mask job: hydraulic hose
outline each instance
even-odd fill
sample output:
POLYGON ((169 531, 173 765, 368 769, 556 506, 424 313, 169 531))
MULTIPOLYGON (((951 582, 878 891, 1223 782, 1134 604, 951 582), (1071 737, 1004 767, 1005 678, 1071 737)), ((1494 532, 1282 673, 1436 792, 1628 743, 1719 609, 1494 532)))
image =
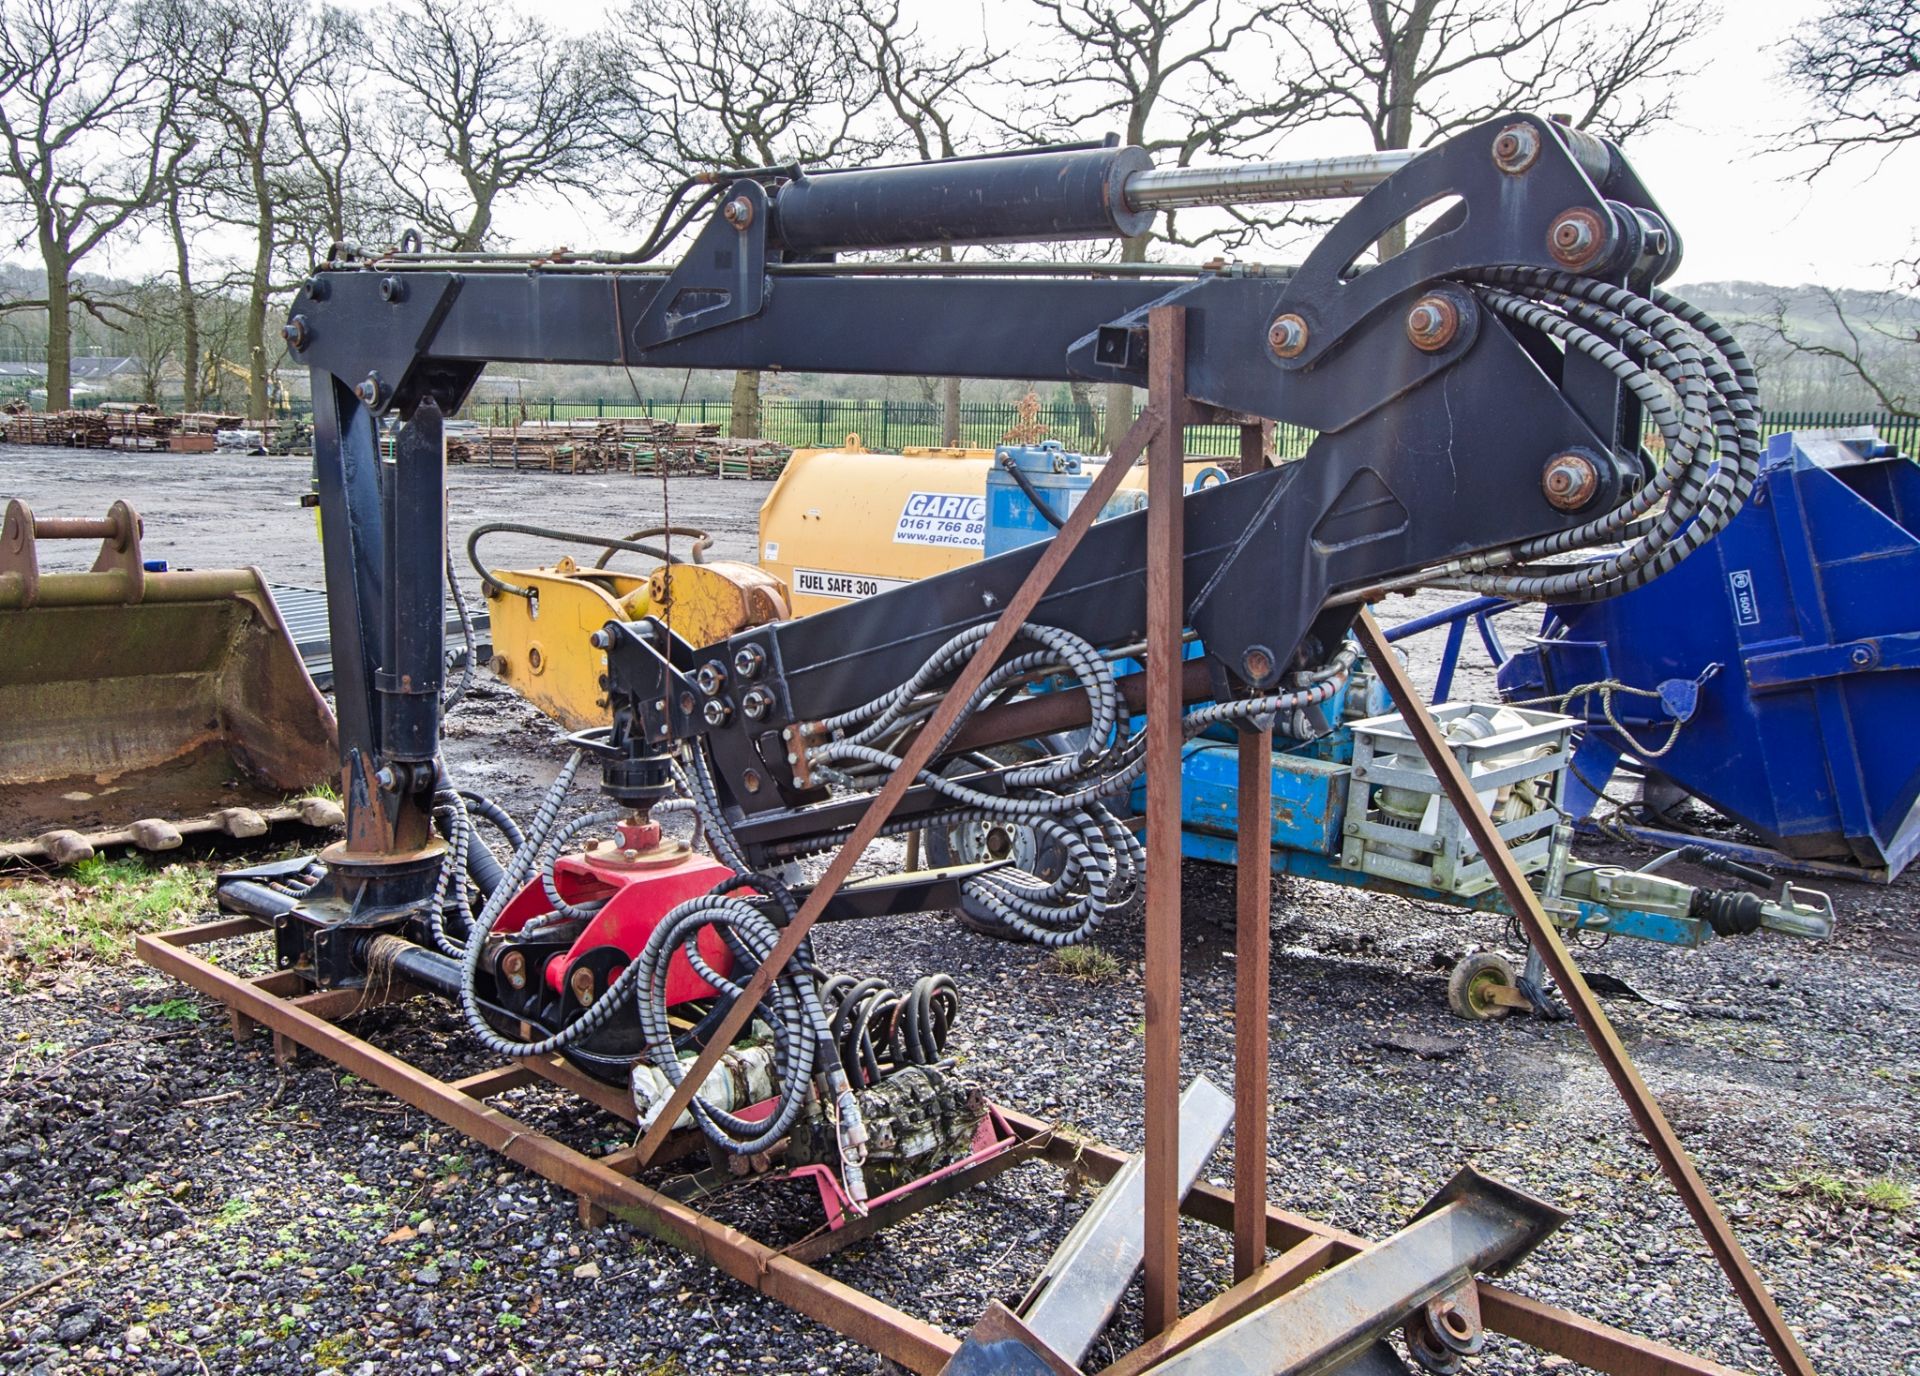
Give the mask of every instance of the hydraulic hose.
POLYGON ((496 578, 480 559, 477 552, 479 542, 488 535, 499 533, 513 533, 558 541, 604 547, 609 551, 622 550, 640 553, 667 563, 684 562, 664 549, 638 541, 511 522, 490 522, 474 527, 469 534, 466 545, 469 562, 486 588, 529 599, 534 596, 533 590, 510 584, 496 578))

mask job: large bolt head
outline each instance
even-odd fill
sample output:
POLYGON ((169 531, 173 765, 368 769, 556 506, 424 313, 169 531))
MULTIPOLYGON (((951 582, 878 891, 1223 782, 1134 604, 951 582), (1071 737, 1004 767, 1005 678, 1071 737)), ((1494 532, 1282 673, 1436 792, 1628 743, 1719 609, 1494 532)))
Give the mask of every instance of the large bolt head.
POLYGON ((1582 510, 1592 502, 1599 485, 1599 472, 1592 459, 1582 454, 1568 451, 1549 460, 1542 473, 1542 489, 1549 503, 1558 510, 1570 513, 1582 510))
POLYGON ((1308 340, 1308 326, 1300 315, 1290 313, 1281 316, 1272 323, 1269 333, 1269 346, 1273 353, 1280 358, 1290 359, 1297 357, 1305 351, 1308 340))
POLYGON ((743 696, 741 706, 747 717, 753 720, 761 720, 774 707, 774 697, 765 687, 756 687, 751 689, 743 696))
POLYGON ((403 279, 395 276, 390 276, 382 279, 379 286, 379 293, 383 301, 396 304, 406 300, 406 284, 403 279))
POLYGON ((305 347, 309 338, 308 324, 305 316, 297 314, 291 317, 282 328, 282 335, 289 348, 295 352, 301 352, 305 347))
POLYGON ((725 698, 713 698, 704 705, 703 714, 706 723, 711 727, 717 728, 725 725, 731 718, 733 708, 725 698))
POLYGON ((753 219, 754 209, 751 201, 744 197, 735 197, 728 201, 723 210, 723 218, 737 229, 745 229, 753 219))
POLYGON ((1502 128, 1497 135, 1493 147, 1493 158, 1499 170, 1511 176, 1527 171, 1537 160, 1540 152, 1540 142, 1537 130, 1529 124, 1517 123, 1502 128))
POLYGON ((737 675, 744 679, 750 679, 758 675, 765 662, 765 654, 760 646, 750 644, 739 650, 734 657, 734 668, 737 675))
POLYGON ((718 659, 702 665, 695 675, 695 682, 701 693, 711 697, 720 692, 726 681, 726 668, 718 659))
POLYGON ((1549 231, 1549 250, 1554 260, 1571 269, 1582 269, 1593 263, 1604 252, 1606 236, 1599 216, 1587 208, 1575 208, 1565 212, 1554 221, 1549 231))
POLYGON ((1436 352, 1450 344, 1457 336, 1460 317, 1458 307, 1448 295, 1436 293, 1420 297, 1410 310, 1407 320, 1407 336, 1417 348, 1425 352, 1436 352))

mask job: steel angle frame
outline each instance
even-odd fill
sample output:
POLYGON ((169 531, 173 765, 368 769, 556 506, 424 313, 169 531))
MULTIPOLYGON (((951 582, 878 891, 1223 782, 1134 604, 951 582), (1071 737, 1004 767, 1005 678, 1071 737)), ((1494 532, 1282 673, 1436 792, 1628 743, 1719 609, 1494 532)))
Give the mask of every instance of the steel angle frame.
MULTIPOLYGON (((230 917, 135 939, 139 958, 226 1006, 239 1041, 263 1028, 273 1033, 276 1057, 285 1062, 301 1048, 311 1050, 576 1196, 585 1222, 620 1219, 918 1373, 939 1373, 961 1346, 960 1340, 811 1266, 810 1238, 783 1250, 759 1242, 632 1178, 640 1163, 632 1147, 597 1157, 575 1150, 486 1101, 538 1080, 557 1085, 630 1122, 634 1111, 624 1096, 556 1059, 506 1062, 453 1080, 439 1078, 340 1026, 335 1021, 414 992, 404 987, 300 995, 282 972, 249 979, 208 958, 199 947, 270 931, 254 917, 230 917)), ((1135 1376, 1372 1244, 1366 1239, 1261 1201, 1257 1210, 1266 1247, 1279 1253, 1249 1277, 1107 1368, 1111 1376, 1135 1376)), ((1614 1376, 1739 1376, 1732 1369, 1480 1281, 1478 1293, 1485 1326, 1614 1376)), ((1019 1145, 986 1165, 1003 1169, 1028 1159, 1049 1162, 1073 1177, 1104 1184, 1133 1159, 1129 1154, 1015 1111, 1002 1109, 1019 1145)), ((1234 1231, 1236 1211, 1233 1193, 1202 1181, 1182 1201, 1181 1214, 1218 1230, 1234 1231)), ((684 1133, 654 1160, 660 1164, 699 1147, 684 1133)), ((923 1202, 931 1205, 951 1192, 939 1190, 923 1202)))

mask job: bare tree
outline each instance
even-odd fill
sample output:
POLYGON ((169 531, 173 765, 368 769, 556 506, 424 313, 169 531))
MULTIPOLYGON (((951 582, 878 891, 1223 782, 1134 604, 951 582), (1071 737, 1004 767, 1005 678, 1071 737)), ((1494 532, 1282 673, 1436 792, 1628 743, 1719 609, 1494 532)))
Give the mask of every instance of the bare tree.
MULTIPOLYGON (((1280 75, 1257 60, 1283 25, 1289 4, 1269 0, 1034 0, 1045 24, 1072 46, 1074 61, 1062 66, 1048 47, 1046 65, 1024 82, 1043 102, 1040 129, 1102 134, 1118 126, 1124 142, 1145 147, 1162 164, 1188 165, 1197 155, 1254 155, 1285 126, 1309 118, 1321 101, 1320 91, 1280 75)), ((1183 237, 1170 215, 1151 230, 1121 242, 1122 262, 1145 262, 1155 237, 1190 246, 1209 241, 1231 248, 1251 242, 1276 227, 1276 217, 1229 210, 1226 226, 1183 237)), ((1114 445, 1131 421, 1133 388, 1114 383, 1106 388, 1106 444, 1114 445)), ((1024 113, 1015 118, 1032 130, 1034 122, 1024 113)))
POLYGON ((174 286, 163 277, 151 277, 136 284, 124 295, 128 313, 119 331, 124 346, 136 362, 141 388, 141 401, 151 404, 160 402, 161 385, 169 370, 178 363, 184 372, 191 370, 180 357, 181 331, 178 316, 179 298, 174 286))
POLYGON ((387 143, 383 154, 402 209, 429 238, 455 251, 478 251, 487 245, 500 202, 535 187, 594 191, 604 178, 605 97, 587 46, 557 34, 537 18, 510 10, 493 0, 416 0, 390 20, 367 53, 393 87, 381 99, 387 143))
POLYGON ((1797 129, 1791 143, 1816 149, 1823 155, 1816 171, 1827 169, 1841 154, 1857 150, 1892 151, 1920 137, 1920 0, 1834 0, 1819 18, 1802 27, 1788 43, 1788 73, 1815 101, 1815 116, 1797 129))
POLYGON ((75 278, 76 266, 159 198, 170 160, 181 152, 169 144, 171 95, 156 75, 143 34, 119 14, 111 0, 7 0, 0 8, 0 155, 6 175, 0 178, 0 205, 33 222, 19 238, 36 242, 46 273, 46 297, 26 304, 47 310, 47 408, 54 411, 71 405, 72 308, 77 305, 103 318, 117 306, 90 293, 75 278))
POLYGON ((334 77, 345 55, 358 47, 358 28, 345 12, 327 5, 288 4, 281 0, 148 0, 144 18, 171 58, 167 77, 175 82, 210 162, 202 185, 214 193, 206 198, 213 215, 251 236, 251 257, 246 269, 249 331, 246 346, 249 415, 259 420, 267 415, 270 358, 265 332, 267 310, 281 256, 296 234, 291 188, 300 153, 293 126, 297 111, 334 77))
POLYGON ((370 90, 371 71, 351 48, 329 64, 307 100, 295 104, 288 113, 287 125, 292 146, 289 193, 298 244, 290 248, 299 267, 324 259, 332 245, 391 241, 398 231, 397 216, 374 146, 377 140, 374 103, 370 90))
MULTIPOLYGON (((603 63, 604 81, 617 100, 621 146, 655 172, 678 178, 703 171, 831 162, 872 153, 878 141, 861 123, 879 95, 871 76, 852 60, 845 40, 848 14, 840 0, 632 0, 615 16, 603 63)), ((730 433, 738 437, 758 436, 760 426, 760 378, 757 370, 740 370, 734 378, 730 433)))
MULTIPOLYGON (((1718 16, 1713 9, 1683 0, 1647 0, 1633 8, 1608 0, 1303 0, 1292 10, 1289 30, 1328 97, 1330 114, 1360 122, 1377 151, 1419 148, 1507 110, 1565 111, 1569 124, 1623 140, 1671 117, 1675 95, 1687 74, 1687 49, 1718 16)), ((1405 247, 1405 225, 1382 239, 1383 256, 1405 247)))
MULTIPOLYGON (((1920 144, 1920 0, 1831 0, 1825 12, 1798 30, 1788 45, 1788 74, 1813 98, 1814 114, 1782 142, 1786 148, 1815 150, 1819 156, 1809 176, 1818 176, 1846 154, 1866 151, 1883 159, 1920 144)), ((1820 335, 1796 321, 1782 298, 1767 323, 1775 340, 1795 361, 1814 360, 1839 369, 1846 380, 1867 390, 1890 413, 1908 417, 1920 409, 1920 329, 1910 324, 1913 302, 1886 292, 1863 308, 1831 289, 1817 288, 1832 322, 1820 335)), ((1920 289, 1920 254, 1892 266, 1910 290, 1920 289)))
POLYGON ((200 410, 199 361, 201 346, 199 322, 200 304, 194 278, 193 237, 194 203, 198 186, 202 185, 201 169, 185 158, 174 161, 166 178, 159 210, 174 250, 175 262, 173 287, 175 298, 172 322, 177 331, 183 384, 183 409, 189 412, 200 410))
MULTIPOLYGON (((1006 55, 985 45, 940 50, 925 40, 916 27, 902 21, 900 0, 851 0, 841 28, 853 60, 872 77, 881 105, 921 160, 955 157, 975 141, 962 122, 977 111, 975 92, 991 80, 1006 55)), ((939 379, 943 445, 959 445, 961 392, 959 377, 939 379)), ((953 246, 943 245, 937 250, 942 261, 954 261, 953 246)))
POLYGON ((1920 418, 1920 328, 1913 323, 1915 303, 1894 293, 1880 293, 1864 306, 1856 301, 1852 307, 1834 289, 1819 287, 1810 289, 1821 305, 1817 315, 1802 314, 1785 295, 1778 297, 1764 325, 1789 359, 1826 364, 1837 376, 1832 381, 1865 389, 1881 409, 1900 418, 1920 418))

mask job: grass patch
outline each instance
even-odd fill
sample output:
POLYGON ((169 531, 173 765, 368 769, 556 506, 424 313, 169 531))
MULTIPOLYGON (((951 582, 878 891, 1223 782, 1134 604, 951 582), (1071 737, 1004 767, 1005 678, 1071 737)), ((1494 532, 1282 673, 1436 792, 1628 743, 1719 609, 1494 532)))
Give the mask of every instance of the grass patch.
POLYGON ((131 1006, 130 1011, 137 1015, 167 1021, 197 1023, 202 1022, 202 1013, 198 1004, 190 998, 176 997, 154 1003, 131 1006))
POLYGON ((1859 1207, 1896 1216, 1910 1212, 1914 1206, 1914 1193, 1908 1185, 1891 1177, 1876 1177, 1857 1185, 1829 1172, 1810 1170, 1773 1181, 1769 1187, 1777 1193, 1791 1197, 1809 1198, 1829 1208, 1859 1207))
POLYGON ((256 1211, 256 1206, 244 1196, 237 1196, 226 1200, 212 1220, 219 1227, 231 1227, 252 1216, 256 1211))
MULTIPOLYGON (((175 864, 156 869, 139 859, 113 859, 97 856, 76 864, 62 879, 10 889, 0 915, 7 939, 0 943, 20 965, 43 966, 71 960, 114 962, 129 956, 136 934, 163 929, 211 906, 211 872, 195 866, 175 864)), ((147 1007, 162 1010, 153 1015, 193 1021, 174 1009, 189 1002, 173 998, 147 1007)))
POLYGON ((1059 970, 1070 977, 1093 983, 1102 983, 1118 978, 1123 968, 1118 958, 1091 942, 1054 949, 1051 959, 1059 970))
POLYGON ((1859 1193, 1860 1202, 1868 1208, 1898 1216, 1910 1212, 1914 1206, 1913 1192, 1906 1184, 1888 1177, 1879 1177, 1866 1182, 1861 1187, 1859 1193))

